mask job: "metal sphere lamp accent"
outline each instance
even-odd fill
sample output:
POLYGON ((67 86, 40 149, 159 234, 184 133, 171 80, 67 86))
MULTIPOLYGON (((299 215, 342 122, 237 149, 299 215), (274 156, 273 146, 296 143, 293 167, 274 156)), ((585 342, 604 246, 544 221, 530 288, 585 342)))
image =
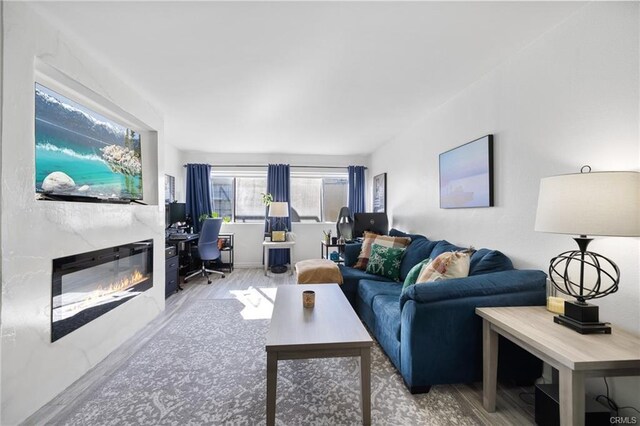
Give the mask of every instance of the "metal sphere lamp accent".
POLYGON ((554 317, 555 322, 569 327, 582 334, 601 333, 611 333, 611 327, 599 321, 598 306, 589 304, 587 300, 601 298, 617 291, 620 277, 620 270, 612 260, 586 249, 593 239, 587 236, 640 236, 640 172, 591 172, 590 166, 584 166, 580 173, 541 178, 535 226, 535 231, 579 235, 573 239, 578 243, 578 250, 562 252, 550 261, 549 278, 560 292, 576 298, 575 302, 565 301, 565 314, 554 317))

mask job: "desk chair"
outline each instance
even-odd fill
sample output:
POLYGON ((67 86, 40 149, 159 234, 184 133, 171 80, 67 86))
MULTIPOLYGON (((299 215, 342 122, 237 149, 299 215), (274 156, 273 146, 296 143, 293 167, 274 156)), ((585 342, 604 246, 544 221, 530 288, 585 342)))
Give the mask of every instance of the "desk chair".
POLYGON ((185 277, 184 281, 185 283, 194 276, 201 275, 207 278, 208 284, 212 282, 209 276, 210 273, 219 274, 223 279, 225 276, 223 272, 207 269, 204 264, 208 261, 218 260, 221 256, 220 250, 218 248, 218 242, 219 234, 222 222, 222 219, 218 218, 217 219, 209 218, 204 220, 199 236, 197 251, 202 263, 201 269, 192 273, 185 277))

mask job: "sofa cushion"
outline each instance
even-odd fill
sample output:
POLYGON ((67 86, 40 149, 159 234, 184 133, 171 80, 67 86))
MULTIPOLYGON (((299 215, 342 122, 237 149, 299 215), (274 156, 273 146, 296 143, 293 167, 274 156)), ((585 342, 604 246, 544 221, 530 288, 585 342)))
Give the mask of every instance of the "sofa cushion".
POLYGON ((344 247, 344 264, 348 267, 352 267, 356 263, 362 247, 362 243, 347 243, 344 247))
POLYGON ((397 281, 399 280, 401 259, 405 250, 404 248, 386 247, 377 244, 373 244, 366 270, 367 273, 378 275, 397 281))
POLYGON ((397 304, 398 299, 402 291, 402 285, 398 283, 385 282, 368 280, 361 280, 358 289, 359 298, 368 306, 372 308, 374 299, 378 296, 393 296, 395 299, 397 304))
POLYGON ((494 272, 513 270, 513 264, 509 258, 499 251, 486 249, 480 249, 473 254, 471 258, 469 274, 471 276, 494 272))
POLYGON ((424 266, 430 263, 432 259, 427 258, 414 266, 407 275, 403 283, 403 290, 408 287, 415 284, 424 266))
POLYGON ((414 234, 406 233, 402 231, 392 228, 389 232, 389 236, 396 237, 406 237, 411 238, 412 242, 418 239, 423 239, 421 238, 427 239, 427 237, 423 235, 419 234, 414 234))
POLYGON ((390 296, 380 295, 375 298, 373 302, 373 310, 376 315, 376 323, 374 333, 376 338, 396 368, 400 369, 400 354, 401 312, 396 296, 390 296))
POLYGON ((420 274, 416 281, 420 283, 451 279, 452 278, 461 278, 469 276, 470 252, 446 252, 441 254, 421 270, 420 274))
POLYGON ((445 252, 454 251, 463 251, 467 249, 465 248, 459 247, 453 244, 452 244, 445 240, 442 240, 437 242, 436 246, 433 249, 429 256, 433 259, 437 258, 441 254, 445 252))
POLYGON ((405 237, 394 237, 379 235, 369 232, 365 232, 361 251, 358 257, 358 260, 353 267, 358 269, 365 270, 371 253, 371 247, 374 243, 386 247, 403 248, 409 245, 412 239, 405 237))
POLYGON ((400 279, 405 280, 409 272, 415 265, 430 257, 432 258, 431 253, 438 243, 438 241, 433 241, 429 240, 425 237, 414 239, 412 239, 411 244, 406 248, 400 268, 400 279))

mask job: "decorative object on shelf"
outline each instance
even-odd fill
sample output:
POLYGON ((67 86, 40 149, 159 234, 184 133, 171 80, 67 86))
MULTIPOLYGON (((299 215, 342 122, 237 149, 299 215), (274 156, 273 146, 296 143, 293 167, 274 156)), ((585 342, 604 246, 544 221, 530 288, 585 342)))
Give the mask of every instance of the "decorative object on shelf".
POLYGON ((374 177, 373 182, 373 212, 379 212, 386 213, 386 194, 387 190, 386 181, 386 173, 382 173, 374 177))
POLYGON ((591 172, 590 166, 583 166, 580 173, 549 177, 541 179, 535 226, 535 231, 579 235, 574 239, 578 245, 578 250, 567 251, 550 260, 549 278, 560 292, 576 298, 576 302, 564 301, 564 315, 555 316, 553 320, 583 334, 600 333, 611 333, 611 327, 599 321, 598 306, 589 304, 587 300, 600 298, 617 291, 620 275, 619 267, 611 260, 599 254, 586 250, 592 239, 586 236, 640 236, 640 172, 591 172), (585 281, 586 276, 593 278, 585 281))
POLYGON ((286 241, 286 232, 284 231, 278 231, 272 230, 271 235, 271 241, 276 242, 282 242, 286 241))
POLYGON ((329 245, 331 241, 331 237, 332 231, 330 230, 323 230, 323 240, 325 243, 325 244, 329 245))
POLYGON ((440 154, 439 159, 440 194, 440 208, 459 208, 490 207, 494 205, 493 194, 493 135, 488 135, 440 154))

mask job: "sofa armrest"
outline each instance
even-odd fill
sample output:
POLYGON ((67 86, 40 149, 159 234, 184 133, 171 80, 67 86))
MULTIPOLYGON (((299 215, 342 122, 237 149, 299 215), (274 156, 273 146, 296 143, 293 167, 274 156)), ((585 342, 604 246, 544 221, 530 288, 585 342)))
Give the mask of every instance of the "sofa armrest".
POLYGON ((453 299, 484 296, 522 292, 544 289, 546 285, 546 274, 538 270, 511 270, 505 271, 427 283, 419 283, 405 289, 400 298, 401 309, 407 301, 412 300, 418 303, 430 303, 453 299))
POLYGON ((360 254, 362 243, 347 243, 344 247, 344 262, 345 266, 352 267, 357 261, 358 255, 360 254))

